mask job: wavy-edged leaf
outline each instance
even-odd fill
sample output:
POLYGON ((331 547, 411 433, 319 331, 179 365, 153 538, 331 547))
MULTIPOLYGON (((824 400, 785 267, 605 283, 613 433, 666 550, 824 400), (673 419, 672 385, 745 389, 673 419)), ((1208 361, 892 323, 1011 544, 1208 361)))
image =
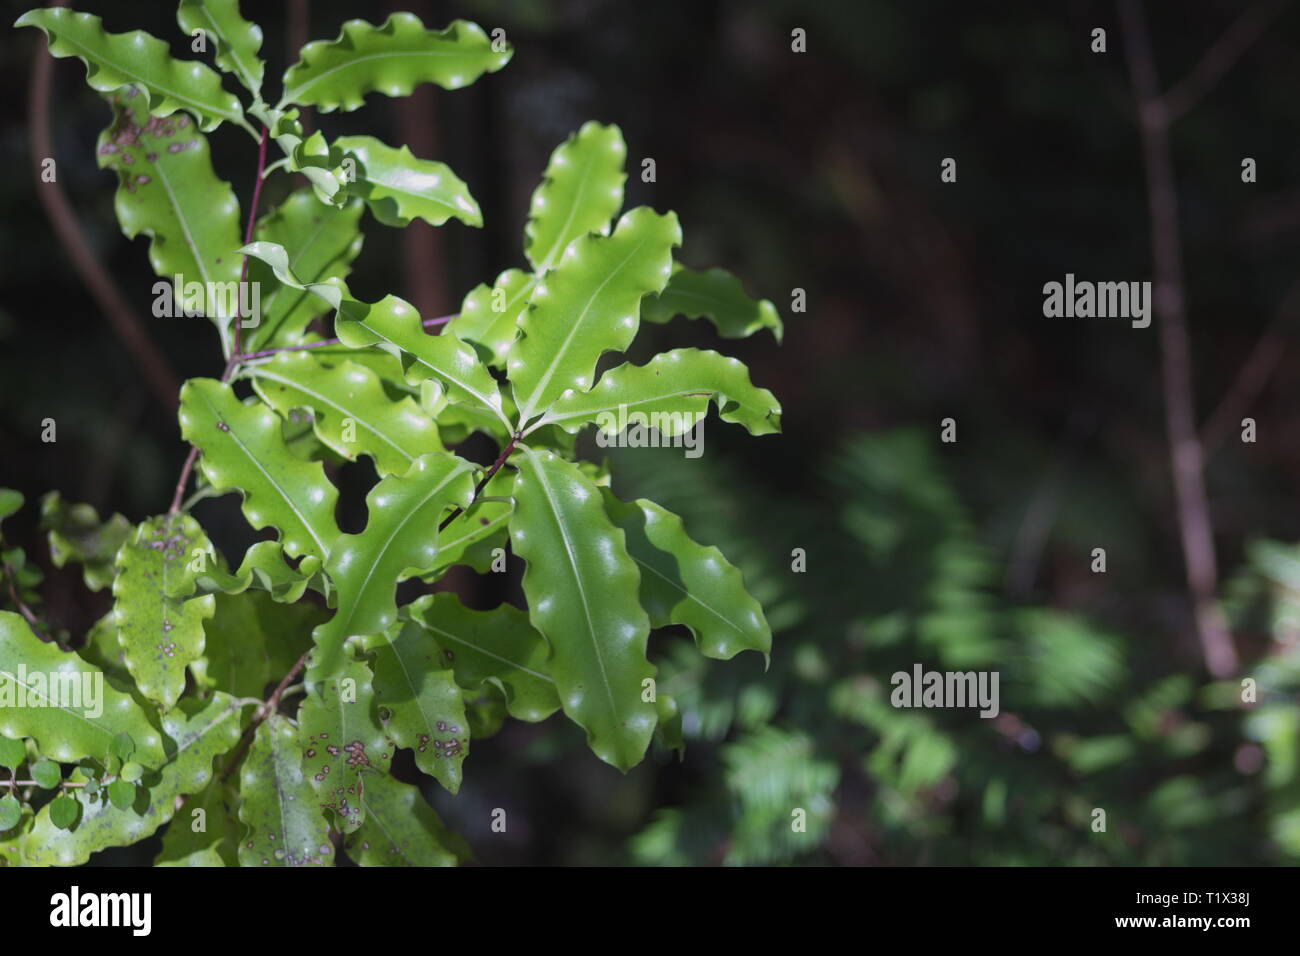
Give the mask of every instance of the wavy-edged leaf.
POLYGON ((199 28, 216 43, 214 58, 219 68, 235 76, 246 89, 255 96, 259 96, 264 73, 264 63, 258 56, 263 38, 261 27, 242 18, 238 0, 180 0, 177 16, 180 29, 190 36, 199 28))
POLYGON ((229 385, 210 379, 191 379, 182 388, 179 416, 183 438, 200 449, 199 469, 215 491, 240 491, 244 516, 256 530, 272 525, 279 533, 285 552, 292 556, 310 555, 323 560, 338 531, 334 516, 338 490, 329 482, 320 463, 300 460, 288 452, 281 433, 281 419, 262 403, 242 404, 229 385))
POLYGON ((231 867, 239 865, 235 847, 240 831, 233 811, 226 803, 223 786, 215 780, 202 790, 186 797, 180 806, 162 838, 162 848, 153 865, 160 867, 231 867))
POLYGON ((303 652, 311 646, 310 633, 327 617, 327 612, 309 603, 285 604, 277 602, 272 595, 262 591, 251 591, 233 596, 222 594, 215 595, 215 614, 205 623, 206 645, 204 658, 192 665, 197 683, 243 697, 264 697, 269 685, 289 671, 303 652))
POLYGON ((361 866, 409 866, 416 867, 453 866, 470 856, 468 848, 459 836, 447 829, 440 818, 424 799, 417 787, 397 780, 387 774, 366 774, 362 799, 366 821, 354 834, 346 838, 343 848, 351 860, 361 866))
POLYGON ((556 683, 564 712, 587 731, 588 744, 599 758, 625 771, 641 760, 657 723, 654 703, 642 701, 643 682, 656 672, 645 656, 650 621, 639 603, 639 573, 625 546, 625 534, 608 520, 599 489, 574 465, 549 452, 521 446, 516 458, 515 508, 509 524, 514 550, 528 562, 522 581, 532 623, 546 638, 551 648, 547 669, 556 683))
POLYGON ((524 232, 524 253, 538 276, 556 265, 567 247, 577 238, 591 232, 607 235, 611 221, 623 204, 624 167, 626 147, 619 127, 588 121, 552 153, 541 184, 534 191, 524 232))
POLYGON ((372 685, 371 669, 364 661, 347 660, 339 676, 317 682, 300 706, 298 717, 298 735, 303 754, 303 771, 335 828, 344 833, 354 832, 364 821, 365 811, 361 799, 363 784, 375 773, 388 773, 393 748, 373 713, 379 695, 372 685))
POLYGON ((311 555, 303 557, 295 568, 286 563, 282 545, 275 541, 260 541, 251 546, 246 553, 238 570, 232 574, 219 555, 193 576, 198 593, 237 595, 254 588, 265 592, 277 603, 291 604, 298 601, 309 587, 326 596, 329 594, 328 583, 323 574, 321 559, 311 555))
POLYGON ((345 346, 358 350, 375 344, 401 358, 408 382, 417 384, 431 377, 447 385, 452 400, 470 403, 489 412, 510 429, 511 425, 503 410, 504 404, 497 384, 471 347, 451 334, 430 335, 425 332, 418 312, 407 302, 391 295, 372 305, 353 299, 345 283, 338 279, 303 284, 290 270, 286 251, 275 243, 255 242, 240 250, 266 263, 282 283, 309 290, 323 299, 336 311, 336 333, 345 346))
POLYGON ((270 362, 250 368, 247 373, 262 399, 287 417, 297 407, 311 410, 314 430, 323 443, 348 460, 355 460, 358 454, 370 455, 380 475, 404 474, 417 457, 442 448, 435 421, 408 396, 396 401, 388 397, 378 376, 368 368, 348 361, 328 369, 306 350, 281 353, 270 362))
POLYGON ((490 364, 500 366, 518 334, 517 322, 539 280, 536 276, 517 269, 510 269, 500 273, 492 286, 479 284, 464 297, 460 312, 444 327, 444 334, 450 333, 480 346, 487 351, 490 364))
POLYGON ((487 683, 499 688, 504 695, 509 714, 517 719, 533 722, 544 720, 560 707, 555 681, 547 673, 548 645, 523 612, 506 603, 487 611, 476 611, 464 607, 455 593, 440 593, 420 597, 408 607, 411 617, 427 630, 453 671, 457 682, 466 689, 475 689, 487 683))
POLYGON ((293 722, 278 714, 273 714, 258 726, 240 772, 240 792, 239 819, 247 828, 239 842, 238 859, 242 866, 282 866, 333 865, 333 849, 328 839, 328 828, 315 793, 303 770, 303 754, 293 722))
POLYGON ((701 653, 713 659, 728 660, 743 650, 754 650, 766 655, 770 654, 772 635, 760 604, 746 590, 741 572, 730 564, 717 548, 701 546, 688 536, 680 517, 645 498, 623 503, 607 489, 602 489, 607 513, 613 522, 625 532, 628 551, 639 566, 641 574, 640 600, 654 628, 678 623, 691 629, 701 653))
POLYGON ((70 504, 64 501, 57 491, 51 491, 42 497, 40 527, 47 532, 51 559, 56 567, 61 568, 70 563, 82 565, 84 583, 91 591, 99 591, 111 584, 114 573, 114 560, 119 549, 134 529, 131 523, 119 513, 102 522, 95 508, 87 504, 70 504))
MULTIPOLYGON (((255 233, 256 239, 276 243, 285 248, 290 270, 308 282, 321 282, 331 277, 345 279, 362 247, 360 223, 365 204, 356 201, 337 207, 320 203, 308 188, 291 193, 272 213, 260 219, 255 233)), ((244 330, 245 349, 249 351, 300 343, 309 321, 327 311, 317 297, 304 289, 280 285, 267 265, 253 258, 250 262, 249 279, 259 283, 261 320, 257 327, 244 330)))
POLYGON ((533 292, 530 309, 520 316, 519 326, 523 334, 510 349, 506 365, 523 423, 545 410, 566 391, 590 388, 597 360, 605 351, 625 349, 635 336, 639 323, 639 302, 646 293, 660 291, 671 274, 672 248, 681 243, 681 234, 675 214, 659 215, 642 206, 622 216, 612 235, 607 237, 589 234, 574 241, 533 292))
POLYGON ((488 573, 494 557, 493 550, 498 547, 504 548, 509 518, 514 503, 509 500, 494 500, 484 497, 492 494, 494 485, 501 487, 495 479, 502 478, 504 484, 512 484, 512 478, 499 471, 488 487, 466 512, 439 534, 437 565, 424 579, 432 583, 451 565, 462 564, 472 567, 480 573, 488 573))
POLYGON ((215 602, 210 594, 187 598, 194 589, 195 561, 206 561, 212 546, 194 518, 181 514, 152 518, 142 522, 116 555, 117 575, 113 581, 114 621, 127 668, 141 693, 167 710, 174 706, 185 688, 185 668, 202 655, 204 648, 204 620, 212 616, 215 602))
POLYGON ((409 13, 394 13, 379 27, 358 19, 346 22, 335 41, 313 41, 301 49, 300 60, 289 67, 284 76, 284 95, 280 104, 313 105, 325 113, 338 109, 349 111, 362 107, 367 93, 378 92, 394 97, 407 97, 418 84, 431 82, 451 91, 468 85, 484 73, 500 70, 510 59, 514 50, 494 51, 487 35, 474 23, 457 19, 442 31, 426 30, 419 18, 409 13))
POLYGON ((116 35, 105 31, 99 17, 58 7, 29 10, 16 21, 15 26, 34 26, 47 35, 51 55, 60 58, 74 56, 86 63, 86 80, 93 89, 106 93, 134 85, 146 91, 149 112, 156 117, 166 117, 183 108, 194 114, 204 130, 211 130, 225 120, 249 128, 238 99, 223 89, 219 75, 204 64, 194 61, 178 61, 171 57, 166 43, 139 30, 116 35))
POLYGON ((347 192, 364 200, 377 220, 385 225, 403 227, 416 217, 434 226, 441 226, 452 217, 469 226, 481 227, 483 222, 480 208, 464 182, 444 163, 416 158, 405 145, 395 149, 370 136, 344 136, 335 141, 336 148, 356 160, 347 192))
POLYGON ((344 662, 343 645, 349 637, 382 634, 397 621, 396 584, 410 574, 429 570, 437 562, 437 528, 446 510, 467 505, 473 490, 471 463, 442 451, 419 457, 406 474, 383 479, 367 494, 368 520, 364 533, 340 535, 332 544, 326 566, 338 594, 338 612, 312 635, 316 646, 307 675, 312 683, 337 675, 344 662))
POLYGON ((698 271, 677 265, 664 290, 657 295, 648 297, 643 306, 642 316, 647 321, 664 324, 679 314, 692 319, 708 318, 722 337, 732 339, 747 337, 764 328, 771 329, 779 344, 783 336, 783 325, 776 307, 768 300, 754 300, 746 294, 740 281, 730 273, 720 268, 698 271))
POLYGON ((44 756, 67 764, 85 758, 103 759, 117 734, 128 733, 136 745, 133 760, 155 768, 166 760, 160 733, 146 710, 130 696, 117 690, 103 677, 103 670, 38 638, 20 615, 0 610, 0 735, 11 738, 31 737, 44 756))
POLYGON ((114 207, 123 234, 132 239, 140 235, 149 236, 149 262, 156 275, 168 282, 172 303, 166 314, 201 314, 217 320, 219 326, 238 312, 238 283, 241 271, 239 214, 241 209, 230 184, 218 178, 213 168, 207 139, 184 113, 164 118, 149 115, 144 98, 131 88, 108 98, 114 113, 113 123, 100 134, 96 154, 99 167, 114 169, 119 180, 114 207))
MULTIPOLYGON (((80 787, 72 796, 80 806, 76 825, 71 831, 57 828, 49 818, 49 804, 38 813, 32 831, 23 839, 22 850, 26 864, 71 866, 85 863, 92 853, 113 846, 129 846, 146 838, 174 816, 178 796, 201 792, 212 778, 213 759, 232 750, 241 735, 240 704, 228 695, 216 694, 205 703, 187 699, 161 719, 168 761, 155 772, 147 772, 136 789, 135 804, 120 810, 101 794, 93 797, 80 787)), ((139 760, 139 738, 133 736, 138 748, 132 759, 139 760)))
POLYGON ((737 360, 713 351, 687 348, 661 353, 643 366, 625 364, 606 371, 594 387, 584 392, 571 392, 558 399, 536 425, 557 424, 571 432, 593 422, 606 434, 615 436, 630 424, 657 428, 665 438, 687 432, 705 415, 710 400, 714 401, 723 420, 743 424, 754 436, 780 431, 780 405, 770 391, 752 385, 747 368, 737 360))

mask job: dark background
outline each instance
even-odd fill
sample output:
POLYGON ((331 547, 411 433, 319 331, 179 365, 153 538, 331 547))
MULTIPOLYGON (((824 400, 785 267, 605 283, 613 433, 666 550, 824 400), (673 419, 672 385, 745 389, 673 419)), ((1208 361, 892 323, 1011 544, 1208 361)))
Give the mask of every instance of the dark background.
MULTIPOLYGON (((351 285, 361 299, 397 293, 431 316, 453 312, 468 289, 519 263, 525 208, 551 150, 588 118, 620 125, 629 145, 628 203, 678 211, 688 266, 724 266, 782 311, 787 335, 726 344, 784 404, 784 435, 756 439, 712 421, 699 469, 626 453, 624 491, 658 490, 756 578, 778 635, 771 674, 742 659, 703 674, 670 668, 694 730, 684 764, 659 753, 626 777, 599 763, 558 719, 476 744, 460 797, 432 796, 485 863, 662 862, 1000 863, 1281 863, 1300 856, 1296 626, 1286 612, 1293 585, 1252 565, 1251 541, 1300 537, 1296 328, 1284 306, 1300 249, 1300 11, 1286 6, 1173 132, 1198 420, 1209 420, 1263 338, 1264 374, 1247 373, 1259 441, 1243 445, 1234 427, 1208 460, 1207 479, 1220 568, 1244 674, 1270 680, 1267 721, 1234 712, 1207 678, 1192 626, 1169 474, 1157 333, 1120 320, 1044 318, 1041 288, 1049 280, 1150 280, 1153 259, 1140 148, 1116 7, 1105 3, 513 1, 452 3, 243 2, 243 14, 263 25, 270 90, 287 63, 288 40, 335 37, 342 20, 410 9, 433 27, 461 16, 506 32, 516 51, 508 67, 455 94, 427 87, 407 102, 371 95, 363 111, 317 118, 326 133, 365 132, 450 164, 482 204, 486 227, 392 230, 370 222, 351 285), (853 710, 911 660, 959 662, 974 633, 1035 693, 1003 697, 1018 726, 947 717, 913 733, 853 710), (787 845, 781 814, 755 804, 754 779, 819 807, 812 837, 787 845), (1083 636, 1057 645, 1024 609, 1033 606, 1079 623, 1083 636), (1113 741, 1116 758, 1094 765, 1077 756, 1079 739, 1113 741), (1088 832, 1087 811, 1111 806, 1113 840, 1088 832), (490 835, 485 821, 495 806, 513 808, 509 834, 490 835), (721 715, 690 703, 701 687, 725 702, 721 715), (809 550, 809 572, 790 574, 790 548, 809 550), (940 419, 957 419, 958 443, 938 442, 940 419), (958 183, 940 183, 942 158, 958 159, 958 183), (1090 572, 1091 549, 1107 548, 1107 574, 1090 572), (1244 156, 1258 160, 1258 183, 1240 181, 1244 156), (656 159, 657 182, 639 182, 641 158, 656 159), (808 31, 808 53, 790 52, 794 27, 808 31), (1093 28, 1107 29, 1107 53, 1089 51, 1093 28), (807 290, 808 312, 790 313, 793 288, 807 290)), ((36 499, 48 488, 135 520, 165 510, 185 452, 175 426, 73 272, 36 196, 25 107, 33 57, 46 54, 36 31, 0 31, 3 230, 0 255, 0 482, 36 499), (57 419, 58 443, 39 441, 44 417, 57 419)), ((221 372, 219 346, 207 322, 153 319, 145 241, 127 242, 112 216, 113 175, 94 165, 94 141, 109 114, 76 60, 55 62, 51 123, 59 176, 90 242, 143 320, 177 379, 221 372)), ((1167 88, 1224 35, 1246 5, 1201 0, 1145 4, 1157 69, 1167 88)), ((84 2, 113 32, 142 27, 188 58, 170 2, 84 2)), ((78 634, 107 606, 46 561, 47 615, 78 634)), ((241 132, 212 134, 215 165, 247 206, 256 153, 241 132)), ((249 540, 230 496, 195 511, 228 556, 249 540)), ((649 344, 717 345, 706 326, 681 320, 646 333, 649 344)), ((45 560, 31 508, 5 526, 45 560)), ((358 465, 342 478, 355 511, 371 477, 358 465)), ((456 581, 480 605, 501 597, 496 584, 456 581)), ((3 4, 10 23, 27 4, 3 4)))

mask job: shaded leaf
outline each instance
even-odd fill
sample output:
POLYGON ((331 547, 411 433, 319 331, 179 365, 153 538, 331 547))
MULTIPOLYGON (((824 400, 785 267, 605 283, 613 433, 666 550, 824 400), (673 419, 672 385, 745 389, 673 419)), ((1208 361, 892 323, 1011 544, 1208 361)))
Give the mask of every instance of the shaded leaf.
POLYGON ((278 714, 272 714, 258 727, 240 772, 240 792, 239 819, 247 827, 238 844, 238 859, 242 866, 282 866, 333 865, 333 849, 328 839, 328 829, 315 793, 303 772, 301 748, 292 721, 278 714))
POLYGON ((469 858, 468 849, 459 837, 447 829, 436 813, 426 802, 416 787, 399 781, 387 774, 366 774, 363 798, 366 820, 360 829, 345 840, 344 848, 350 858, 360 866, 455 866, 459 860, 469 858))
POLYGON ((775 307, 769 300, 755 300, 746 295, 740 281, 725 270, 715 268, 704 271, 692 270, 678 265, 661 293, 648 297, 643 307, 643 318, 647 321, 664 324, 679 314, 692 319, 707 317, 723 338, 744 338, 763 328, 771 329, 778 343, 783 338, 783 324, 775 307))
POLYGON ((195 29, 201 29, 216 43, 215 61, 222 70, 237 77, 242 85, 255 96, 259 95, 264 72, 264 63, 258 56, 263 37, 259 26, 243 19, 240 13, 238 0, 181 0, 177 15, 178 23, 182 31, 193 37, 195 29))
POLYGON ((119 513, 102 522, 95 509, 87 504, 67 504, 56 491, 50 491, 41 500, 41 530, 47 531, 51 559, 56 567, 61 568, 70 563, 82 564, 84 584, 92 591, 98 591, 111 584, 114 573, 114 560, 118 550, 133 530, 131 523, 119 513))

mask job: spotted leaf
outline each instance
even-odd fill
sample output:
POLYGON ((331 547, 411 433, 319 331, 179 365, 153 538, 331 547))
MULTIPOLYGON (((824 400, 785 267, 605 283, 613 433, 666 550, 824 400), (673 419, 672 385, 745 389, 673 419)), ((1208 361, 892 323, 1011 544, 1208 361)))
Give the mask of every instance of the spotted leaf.
POLYGON ((238 845, 238 859, 242 866, 273 866, 288 867, 334 865, 333 849, 328 839, 328 828, 315 792, 303 771, 303 754, 295 728, 288 718, 274 713, 258 726, 240 771, 239 819, 246 827, 238 845))

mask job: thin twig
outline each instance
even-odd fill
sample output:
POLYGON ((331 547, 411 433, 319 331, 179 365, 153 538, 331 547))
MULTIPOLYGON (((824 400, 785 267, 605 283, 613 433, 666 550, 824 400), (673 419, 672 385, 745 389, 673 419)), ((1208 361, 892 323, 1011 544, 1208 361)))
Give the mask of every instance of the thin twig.
POLYGON ((30 628, 37 637, 44 642, 50 643, 51 639, 44 634, 38 625, 38 618, 20 598, 15 585, 15 573, 10 563, 6 562, 3 565, 3 571, 11 598, 18 610, 27 621, 30 628))
POLYGON ((504 464, 514 450, 520 437, 517 433, 511 439, 494 463, 489 468, 475 487, 469 503, 465 508, 456 508, 441 522, 438 528, 439 533, 446 529, 454 519, 472 507, 489 481, 504 464))
POLYGON ((224 782, 241 760, 251 743, 257 727, 276 711, 281 698, 289 684, 301 672, 310 654, 309 650, 303 653, 291 669, 284 676, 268 698, 255 712, 249 726, 245 731, 238 745, 228 758, 225 766, 219 778, 219 782, 224 782))
POLYGON ((1217 598, 1217 571, 1214 539, 1204 479, 1204 457, 1196 427, 1189 335, 1187 331, 1182 252, 1174 173, 1168 137, 1169 113, 1159 93, 1158 80, 1141 7, 1136 0, 1120 0, 1120 12, 1129 67, 1133 82, 1147 188, 1155 278, 1155 310, 1158 318, 1163 394, 1178 523, 1189 590, 1192 598, 1197 632, 1207 670, 1218 679, 1235 673, 1238 657, 1217 598))

